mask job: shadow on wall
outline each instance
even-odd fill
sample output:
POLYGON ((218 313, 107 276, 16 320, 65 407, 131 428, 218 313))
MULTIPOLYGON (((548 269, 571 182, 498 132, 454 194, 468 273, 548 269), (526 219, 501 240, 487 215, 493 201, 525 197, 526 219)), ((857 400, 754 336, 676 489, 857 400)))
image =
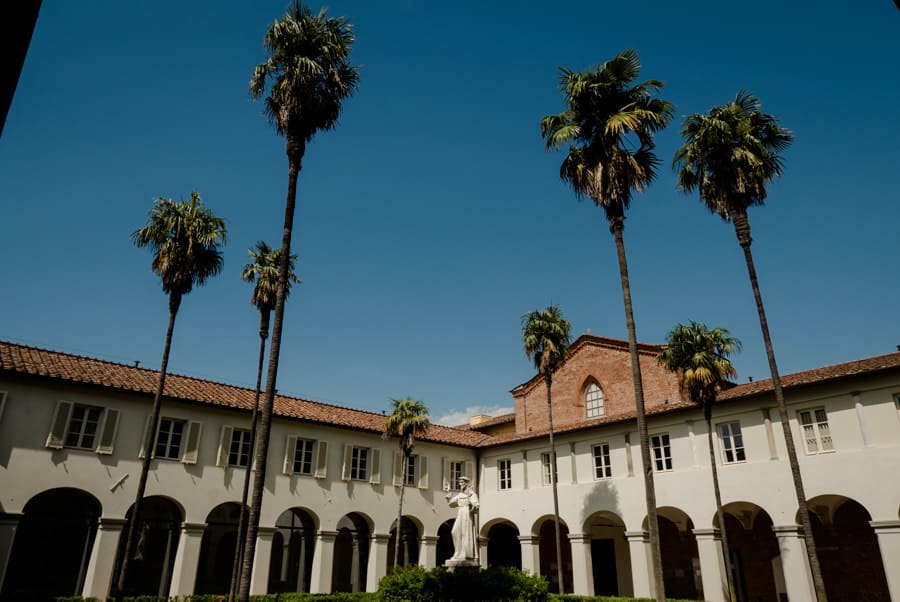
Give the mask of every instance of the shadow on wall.
POLYGON ((622 514, 619 502, 619 495, 616 488, 610 480, 602 480, 596 482, 589 494, 585 496, 580 519, 582 524, 592 515, 598 512, 609 512, 614 514, 621 518, 622 514))

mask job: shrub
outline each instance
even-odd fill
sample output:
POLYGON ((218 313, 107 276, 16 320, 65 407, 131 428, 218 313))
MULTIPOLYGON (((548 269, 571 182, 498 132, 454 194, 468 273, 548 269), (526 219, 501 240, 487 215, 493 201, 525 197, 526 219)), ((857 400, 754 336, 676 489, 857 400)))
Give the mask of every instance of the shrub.
POLYGON ((492 567, 486 570, 475 568, 458 567, 453 572, 442 568, 427 570, 417 566, 398 568, 381 580, 378 595, 379 599, 385 602, 423 602, 480 600, 493 601, 517 601, 542 602, 547 600, 548 592, 547 582, 539 577, 530 576, 516 569, 505 567, 492 567))

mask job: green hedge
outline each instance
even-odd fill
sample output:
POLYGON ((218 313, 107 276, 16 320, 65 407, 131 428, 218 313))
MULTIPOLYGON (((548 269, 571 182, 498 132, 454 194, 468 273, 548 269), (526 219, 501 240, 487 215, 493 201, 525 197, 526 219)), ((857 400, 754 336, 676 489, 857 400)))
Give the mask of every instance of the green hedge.
POLYGON ((418 566, 397 568, 379 582, 378 599, 384 602, 416 602, 467 601, 471 600, 541 602, 548 600, 548 584, 543 578, 531 576, 519 570, 505 567, 492 567, 486 570, 459 567, 452 571, 441 568, 427 570, 418 566))

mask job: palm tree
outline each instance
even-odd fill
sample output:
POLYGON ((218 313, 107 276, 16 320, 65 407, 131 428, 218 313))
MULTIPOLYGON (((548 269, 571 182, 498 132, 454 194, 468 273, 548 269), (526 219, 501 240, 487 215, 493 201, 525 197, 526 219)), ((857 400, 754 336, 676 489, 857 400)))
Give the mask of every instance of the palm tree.
MULTIPOLYGON (((255 443, 265 350, 265 342, 269 334, 270 316, 275 304, 281 249, 273 249, 263 241, 257 241, 255 250, 251 248, 248 253, 252 261, 244 266, 241 277, 244 281, 255 283, 250 303, 256 306, 260 314, 259 336, 260 340, 258 367, 253 410, 251 416, 250 439, 250 450, 254 449, 255 443)), ((246 509, 250 480, 250 469, 245 472, 238 532, 229 599, 233 599, 236 594, 240 575, 240 562, 244 549, 244 540, 242 536, 246 528, 246 509)), ((297 255, 291 255, 289 263, 289 272, 285 296, 289 295, 291 285, 300 282, 293 270, 297 255)))
POLYGON ((430 426, 428 410, 422 402, 408 397, 404 399, 391 399, 393 410, 385 420, 383 438, 398 437, 401 456, 400 485, 394 556, 394 568, 398 566, 400 544, 401 538, 401 527, 406 474, 411 456, 414 448, 415 438, 424 434, 430 426))
POLYGON ((690 325, 676 324, 667 336, 667 347, 657 355, 657 361, 668 369, 679 373, 680 386, 691 401, 702 407, 707 426, 708 451, 712 470, 713 484, 717 510, 717 520, 721 534, 727 581, 730 599, 735 601, 735 591, 732 579, 732 570, 713 443, 712 410, 720 388, 727 383, 727 377, 736 377, 737 373, 728 357, 740 350, 741 344, 739 340, 729 336, 729 331, 723 328, 708 329, 705 324, 692 321, 690 325))
POLYGON ((656 499, 644 403, 642 382, 623 234, 625 216, 633 191, 643 191, 653 179, 658 160, 654 152, 653 134, 666 126, 672 118, 673 105, 657 96, 664 83, 653 79, 635 84, 640 68, 638 54, 629 48, 604 64, 582 73, 561 69, 560 86, 567 108, 563 113, 543 117, 541 124, 541 133, 548 151, 556 150, 568 143, 570 148, 560 167, 560 177, 571 186, 578 198, 588 197, 603 209, 616 245, 627 327, 642 459, 655 596, 658 601, 665 600, 656 509, 656 499))
POLYGON ((284 302, 288 278, 292 231, 296 201, 297 181, 306 147, 317 132, 335 128, 343 102, 356 90, 359 71, 348 62, 354 35, 348 22, 344 17, 330 18, 325 9, 316 14, 296 0, 288 8, 283 18, 275 21, 266 32, 263 43, 269 57, 256 67, 250 82, 250 93, 255 100, 265 96, 265 110, 277 133, 285 137, 289 171, 278 280, 267 375, 267 385, 261 413, 253 488, 239 592, 242 602, 248 599, 266 468, 284 315, 284 302))
POLYGON ((154 397, 151 416, 144 443, 145 452, 122 557, 116 586, 119 594, 124 593, 129 562, 135 551, 137 526, 140 519, 140 509, 146 486, 153 450, 153 439, 158 428, 160 412, 175 321, 183 296, 222 270, 223 258, 219 247, 227 242, 225 220, 215 216, 209 208, 203 206, 200 194, 193 190, 188 201, 175 201, 165 198, 157 198, 150 212, 147 225, 132 233, 131 240, 139 247, 149 247, 153 252, 152 271, 161 277, 163 292, 169 296, 169 319, 158 382, 154 397))
POLYGON ((557 462, 553 431, 551 390, 553 373, 562 365, 568 355, 570 343, 570 323, 564 319, 561 310, 558 306, 552 305, 543 310, 535 310, 522 317, 523 339, 526 357, 533 360, 537 370, 543 377, 546 384, 548 421, 551 466, 550 475, 554 505, 555 537, 559 593, 565 593, 565 585, 563 573, 557 478, 557 462))
POLYGON ((747 213, 749 206, 764 204, 767 195, 766 186, 781 175, 783 164, 780 154, 789 146, 793 138, 790 130, 780 127, 776 118, 762 112, 759 100, 747 91, 740 91, 732 102, 712 108, 707 115, 693 114, 685 118, 682 134, 686 142, 675 154, 673 165, 677 172, 679 189, 687 193, 698 189, 700 198, 710 211, 733 223, 739 244, 743 251, 756 304, 788 455, 816 596, 820 602, 826 599, 824 583, 812 533, 808 508, 787 411, 751 250, 752 241, 747 213))

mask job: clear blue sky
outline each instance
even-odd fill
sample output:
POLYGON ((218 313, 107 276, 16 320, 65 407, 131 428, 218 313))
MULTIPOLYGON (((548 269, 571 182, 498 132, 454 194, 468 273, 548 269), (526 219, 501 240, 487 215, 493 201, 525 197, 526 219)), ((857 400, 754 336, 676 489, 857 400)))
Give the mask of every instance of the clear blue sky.
MULTIPOLYGON (((362 68, 359 92, 347 102, 338 130, 320 134, 308 148, 300 181, 294 241, 302 283, 288 303, 279 388, 284 393, 375 411, 389 408, 389 397, 411 396, 425 400, 435 418, 457 422, 468 413, 511 408, 510 389, 534 374, 521 349, 521 314, 556 302, 577 333, 627 337, 614 246, 601 210, 576 198, 557 177, 562 154, 545 154, 538 127, 541 116, 562 111, 556 68, 584 69, 633 46, 643 59, 642 77, 665 81, 664 97, 677 104, 677 122, 658 136, 658 151, 665 164, 652 188, 635 198, 625 229, 639 340, 660 343, 674 323, 693 319, 728 328, 745 343, 736 363, 742 382, 768 376, 754 304, 734 231, 692 197, 676 192, 670 164, 683 116, 729 100, 742 88, 751 89, 797 138, 785 156, 785 176, 771 187, 766 207, 750 209, 755 255, 782 374, 895 351, 900 341, 898 256, 900 141, 900 13, 891 1, 798 3, 646 2, 456 2, 335 0, 329 12, 350 17, 358 35, 352 60, 362 68)), ((146 251, 129 242, 157 196, 186 197, 193 188, 230 226, 224 273, 187 297, 177 320, 171 371, 247 386, 254 384, 258 315, 248 301, 252 287, 238 279, 249 248, 258 239, 279 243, 287 176, 284 146, 246 93, 252 67, 263 59, 261 39, 268 24, 284 12, 285 2, 72 2, 45 0, 0 144, 1 339, 158 368, 168 308, 146 251)))

